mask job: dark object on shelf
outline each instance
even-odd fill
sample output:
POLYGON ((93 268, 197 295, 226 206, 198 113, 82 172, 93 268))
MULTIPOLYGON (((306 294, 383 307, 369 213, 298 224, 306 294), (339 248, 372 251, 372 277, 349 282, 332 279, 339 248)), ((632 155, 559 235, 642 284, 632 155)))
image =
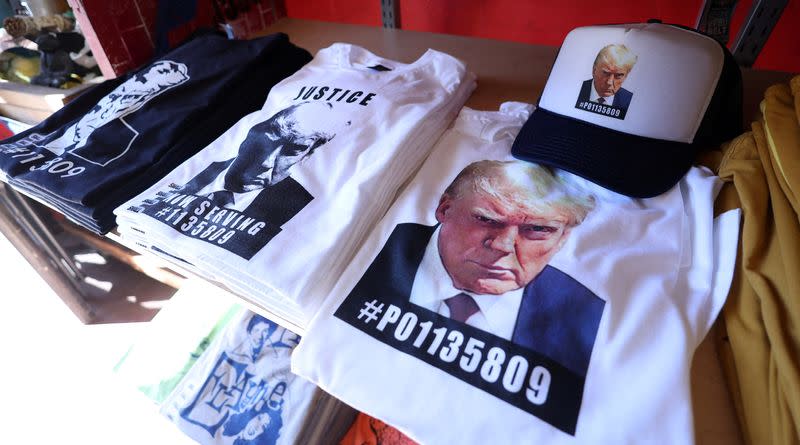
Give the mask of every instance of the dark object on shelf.
POLYGON ((78 52, 84 47, 84 37, 78 33, 71 32, 67 33, 42 33, 35 40, 41 53, 41 72, 31 80, 33 84, 58 88, 70 81, 80 82, 80 76, 86 75, 86 68, 75 63, 70 56, 70 52, 78 52))
POLYGON ((29 84, 32 78, 39 74, 40 70, 40 52, 20 47, 15 48, 11 48, 0 53, 0 78, 13 82, 24 84, 29 84))
POLYGON ((250 10, 251 6, 259 4, 261 0, 211 0, 215 11, 215 19, 220 23, 237 19, 241 13, 245 13, 250 10))
POLYGON ((727 45, 730 37, 730 22, 734 9, 739 0, 706 0, 696 24, 695 28, 699 31, 713 38, 723 44, 727 45))

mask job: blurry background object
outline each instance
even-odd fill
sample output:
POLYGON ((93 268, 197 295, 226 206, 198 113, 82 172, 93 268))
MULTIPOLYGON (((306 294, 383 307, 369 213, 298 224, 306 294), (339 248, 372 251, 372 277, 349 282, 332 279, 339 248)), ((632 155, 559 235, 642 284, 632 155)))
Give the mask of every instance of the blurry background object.
POLYGON ((4 116, 0 116, 0 138, 4 139, 5 138, 29 129, 31 125, 21 122, 15 120, 4 116))
POLYGON ((24 83, 31 83, 32 78, 40 73, 40 54, 36 51, 19 47, 15 48, 11 48, 0 53, 0 78, 13 82, 24 83))
MULTIPOLYGON (((13 16, 4 18, 4 28, 9 35, 15 38, 25 38, 36 43, 41 56, 38 68, 27 61, 27 65, 18 67, 13 62, 9 68, 13 71, 9 74, 18 74, 19 68, 28 68, 23 76, 7 74, 6 79, 56 88, 70 88, 81 83, 83 76, 90 72, 90 68, 75 62, 71 56, 85 49, 85 38, 78 32, 73 32, 75 22, 64 16, 58 14, 69 9, 65 2, 46 1, 48 2, 29 2, 28 4, 34 14, 48 14, 31 17, 23 16, 13 16)), ((23 60, 17 61, 22 64, 23 60)))
POLYGON ((26 4, 34 17, 62 14, 70 10, 66 0, 26 0, 26 4))
POLYGON ((9 2, 8 2, 4 0, 0 0, 0 19, 5 19, 6 17, 14 15, 14 10, 9 2))
POLYGON ((695 27, 699 31, 715 39, 726 46, 730 38, 730 22, 736 5, 739 0, 706 0, 703 5, 695 27))
POLYGON ((0 28, 0 50, 5 50, 11 48, 21 47, 33 50, 37 50, 37 46, 34 42, 23 37, 13 37, 7 32, 5 28, 0 28))
POLYGON ((279 18, 285 16, 282 0, 250 0, 220 1, 222 16, 216 12, 217 0, 67 0, 105 78, 117 77, 144 64, 157 54, 156 47, 163 47, 165 33, 168 47, 173 47, 183 41, 198 29, 216 27, 228 22, 235 37, 251 38, 261 34, 279 18), (231 17, 236 10, 236 18, 220 23, 220 17, 225 18, 226 5, 231 17))
POLYGON ((36 37, 36 42, 41 53, 40 73, 31 80, 33 84, 58 88, 69 88, 81 83, 82 77, 88 70, 84 67, 74 62, 69 54, 80 51, 84 46, 85 40, 81 34, 73 32, 58 33, 46 32, 36 37))
POLYGON ((35 17, 17 16, 5 17, 3 25, 6 30, 12 37, 35 36, 42 32, 52 31, 55 32, 64 32, 73 30, 73 22, 61 15, 50 15, 35 17))

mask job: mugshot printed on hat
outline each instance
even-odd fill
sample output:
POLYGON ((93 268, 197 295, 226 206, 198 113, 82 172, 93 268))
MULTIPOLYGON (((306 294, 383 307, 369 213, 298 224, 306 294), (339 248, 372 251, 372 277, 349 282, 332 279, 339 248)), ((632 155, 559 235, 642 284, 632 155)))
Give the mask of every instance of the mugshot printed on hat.
POLYGON ((581 86, 576 107, 589 111, 617 118, 624 119, 633 96, 632 92, 622 87, 638 58, 625 45, 617 44, 610 44, 601 49, 598 53, 592 66, 592 78, 584 81, 581 86))

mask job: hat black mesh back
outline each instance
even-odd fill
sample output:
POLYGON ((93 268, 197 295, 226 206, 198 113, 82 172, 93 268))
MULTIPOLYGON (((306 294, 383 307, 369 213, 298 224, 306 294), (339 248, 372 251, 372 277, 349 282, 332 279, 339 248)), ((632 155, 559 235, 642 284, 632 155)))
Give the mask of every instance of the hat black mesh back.
POLYGON ((694 139, 694 144, 703 147, 716 146, 741 134, 742 130, 743 86, 741 72, 732 55, 724 45, 720 44, 724 51, 725 56, 723 69, 714 94, 694 139))
MULTIPOLYGON (((741 134, 743 127, 743 85, 741 71, 733 56, 725 45, 715 40, 722 50, 724 55, 723 68, 714 93, 695 136, 693 144, 703 148, 716 146, 741 134)), ((706 36, 706 34, 700 32, 695 29, 680 25, 671 25, 706 36)))

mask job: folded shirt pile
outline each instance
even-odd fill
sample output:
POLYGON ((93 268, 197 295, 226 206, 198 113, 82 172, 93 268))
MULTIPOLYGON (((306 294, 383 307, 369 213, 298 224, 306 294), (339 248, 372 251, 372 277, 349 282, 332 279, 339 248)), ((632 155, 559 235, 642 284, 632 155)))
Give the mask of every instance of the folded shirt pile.
POLYGON ((242 309, 225 327, 190 368, 161 405, 160 412, 197 443, 207 445, 274 444, 278 445, 295 443, 312 409, 317 390, 316 386, 290 372, 290 354, 300 340, 298 335, 259 315, 242 309))
POLYGON ((633 199, 611 192, 572 174, 513 158, 509 148, 531 109, 523 104, 507 103, 496 113, 465 109, 367 240, 331 292, 292 357, 292 370, 349 405, 394 426, 419 443, 518 443, 523 436, 530 443, 691 443, 694 438, 689 373, 692 355, 722 307, 732 277, 738 233, 738 210, 713 218, 713 203, 721 182, 706 169, 693 167, 673 189, 650 199, 633 199))
POLYGON ((258 306, 273 312, 292 326, 304 327, 353 255, 365 235, 388 208, 400 186, 414 173, 475 88, 475 79, 460 60, 430 49, 415 62, 407 64, 381 58, 358 46, 339 43, 320 51, 312 62, 274 87, 262 109, 245 117, 209 145, 150 188, 116 209, 120 233, 127 239, 181 264, 197 273, 220 282, 258 306))
POLYGON ((15 188, 64 214, 71 220, 97 233, 106 233, 115 226, 113 210, 122 203, 139 193, 215 139, 243 116, 259 108, 273 85, 296 71, 312 58, 308 52, 293 45, 285 34, 277 34, 249 41, 233 41, 217 35, 205 34, 190 40, 144 68, 120 78, 109 80, 90 89, 39 125, 5 140, 0 145, 0 177, 15 188))

